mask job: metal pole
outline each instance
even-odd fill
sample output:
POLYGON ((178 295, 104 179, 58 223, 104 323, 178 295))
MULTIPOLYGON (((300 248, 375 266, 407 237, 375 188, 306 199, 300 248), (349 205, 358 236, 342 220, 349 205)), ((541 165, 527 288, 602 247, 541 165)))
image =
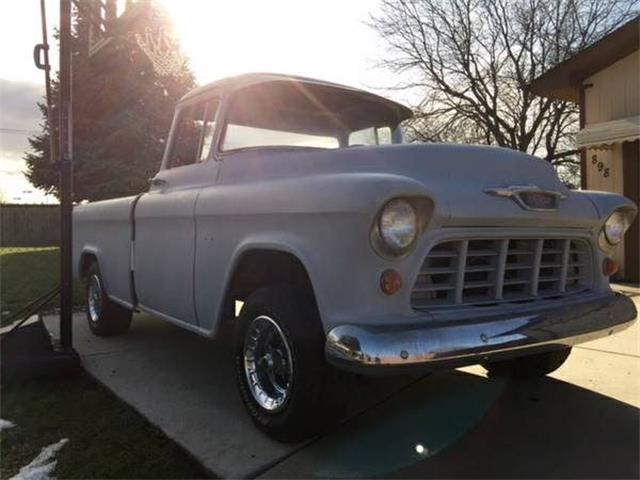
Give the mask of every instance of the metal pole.
POLYGON ((60 84, 59 149, 59 164, 60 182, 59 189, 61 218, 60 216, 61 242, 60 254, 61 262, 60 327, 60 337, 62 349, 72 349, 72 208, 73 174, 72 115, 72 55, 71 32, 71 0, 60 0, 60 63, 59 80, 60 84))
POLYGON ((41 10, 42 48, 44 57, 45 87, 46 93, 47 115, 47 122, 49 130, 49 146, 50 150, 49 154, 51 163, 55 163, 56 159, 56 151, 54 125, 52 114, 53 116, 51 93, 50 71, 48 38, 46 18, 46 9, 45 0, 40 0, 41 10))

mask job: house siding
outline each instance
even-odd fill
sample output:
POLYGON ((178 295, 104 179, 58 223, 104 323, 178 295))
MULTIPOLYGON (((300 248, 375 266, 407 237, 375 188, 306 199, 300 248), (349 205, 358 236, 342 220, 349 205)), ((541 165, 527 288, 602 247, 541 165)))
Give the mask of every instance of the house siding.
POLYGON ((640 50, 639 50, 613 64, 607 68, 587 78, 583 82, 585 88, 585 121, 587 125, 630 117, 640 114, 640 50))
MULTIPOLYGON (((584 123, 581 127, 640 115, 640 51, 636 51, 601 71, 583 80, 584 93, 583 114, 584 123)), ((587 149, 585 157, 586 177, 584 184, 587 189, 609 191, 627 196, 637 202, 640 179, 638 175, 638 157, 631 155, 630 142, 623 142, 587 149)), ((637 234, 633 233, 626 238, 624 243, 617 248, 614 258, 621 266, 618 278, 638 282, 637 253, 640 248, 637 234)), ((636 220, 633 229, 638 229, 636 220)))

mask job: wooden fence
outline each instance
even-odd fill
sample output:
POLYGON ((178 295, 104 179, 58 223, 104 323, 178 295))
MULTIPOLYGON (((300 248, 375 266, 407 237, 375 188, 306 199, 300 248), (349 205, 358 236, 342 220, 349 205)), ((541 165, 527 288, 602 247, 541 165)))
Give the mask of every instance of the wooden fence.
POLYGON ((60 214, 59 205, 0 204, 0 247, 30 247, 59 246, 60 238, 60 214))

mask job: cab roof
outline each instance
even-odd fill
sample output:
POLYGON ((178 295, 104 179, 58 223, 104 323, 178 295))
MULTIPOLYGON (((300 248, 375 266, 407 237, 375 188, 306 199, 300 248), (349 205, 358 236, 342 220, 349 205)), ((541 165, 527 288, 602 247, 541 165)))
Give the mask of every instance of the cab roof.
POLYGON ((363 90, 326 81, 298 76, 270 73, 248 73, 221 79, 197 88, 186 94, 179 100, 178 104, 186 102, 211 92, 217 91, 221 94, 229 93, 261 84, 278 83, 289 83, 302 89, 306 86, 311 90, 315 87, 327 89, 335 89, 337 94, 341 91, 352 95, 359 95, 365 100, 372 101, 385 106, 394 112, 398 122, 405 120, 413 116, 412 110, 401 104, 380 96, 363 90))

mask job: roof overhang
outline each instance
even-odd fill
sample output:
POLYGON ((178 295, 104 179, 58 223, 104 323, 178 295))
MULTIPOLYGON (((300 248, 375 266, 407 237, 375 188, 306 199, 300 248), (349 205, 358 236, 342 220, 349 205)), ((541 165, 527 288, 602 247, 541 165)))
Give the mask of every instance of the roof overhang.
POLYGON ((257 85, 274 83, 287 84, 294 90, 303 91, 307 90, 311 92, 315 87, 334 90, 337 96, 341 93, 350 93, 361 97, 366 100, 384 105, 395 113, 396 121, 400 122, 413 116, 413 110, 399 103, 378 95, 356 88, 321 80, 298 76, 269 73, 246 73, 234 77, 230 77, 215 81, 195 89, 188 93, 179 100, 179 104, 185 103, 209 94, 214 91, 229 93, 234 92, 257 85))
POLYGON ((623 58, 631 54, 640 48, 640 15, 593 44, 536 78, 528 85, 528 89, 536 95, 561 100, 579 102, 579 93, 583 80, 604 69, 623 58))
POLYGON ((640 139, 640 115, 606 122, 591 124, 580 130, 577 135, 576 143, 578 148, 583 148, 606 149, 614 144, 629 141, 634 141, 640 139))

